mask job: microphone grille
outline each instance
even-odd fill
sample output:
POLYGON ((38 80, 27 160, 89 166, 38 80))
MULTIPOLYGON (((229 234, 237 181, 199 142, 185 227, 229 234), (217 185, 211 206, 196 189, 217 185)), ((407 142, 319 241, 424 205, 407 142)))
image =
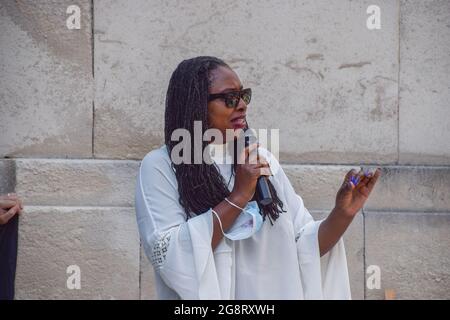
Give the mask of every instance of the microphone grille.
POLYGON ((258 139, 257 138, 256 132, 254 129, 248 128, 247 128, 244 133, 245 143, 246 147, 247 146, 251 144, 257 143, 258 139))

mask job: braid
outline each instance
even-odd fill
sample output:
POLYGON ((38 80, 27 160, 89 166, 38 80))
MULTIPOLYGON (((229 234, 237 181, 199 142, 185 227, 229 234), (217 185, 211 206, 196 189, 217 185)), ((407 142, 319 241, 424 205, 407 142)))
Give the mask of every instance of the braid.
MULTIPOLYGON (((225 62, 217 58, 208 56, 202 56, 182 61, 173 73, 170 80, 166 96, 165 115, 165 143, 170 155, 177 142, 171 140, 173 131, 180 128, 186 129, 193 138, 194 128, 194 121, 201 121, 203 130, 209 129, 208 116, 208 90, 211 83, 210 72, 220 66, 229 67, 225 62)), ((186 214, 186 219, 192 218, 192 213, 199 214, 205 212, 210 208, 214 207, 230 194, 226 182, 215 164, 207 164, 203 160, 201 164, 194 164, 194 155, 191 151, 191 164, 181 163, 172 165, 178 183, 179 201, 186 214)), ((275 201, 271 205, 260 207, 264 217, 268 216, 275 221, 283 210, 283 204, 276 194, 276 190, 269 180, 269 186, 275 201)), ((208 146, 208 141, 202 141, 202 151, 208 146)), ((191 150, 194 150, 194 139, 191 139, 191 150)))

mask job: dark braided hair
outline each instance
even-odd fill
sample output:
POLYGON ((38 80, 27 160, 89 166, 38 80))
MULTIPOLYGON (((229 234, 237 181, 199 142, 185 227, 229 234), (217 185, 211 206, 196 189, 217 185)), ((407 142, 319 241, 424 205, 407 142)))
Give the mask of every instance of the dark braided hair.
MULTIPOLYGON (((167 91, 165 113, 165 143, 170 155, 174 147, 179 141, 170 141, 173 131, 180 128, 185 129, 194 137, 194 121, 202 121, 202 134, 210 127, 208 121, 208 91, 211 84, 210 72, 220 66, 231 68, 222 60, 214 57, 206 56, 201 56, 185 60, 180 63, 172 74, 167 91)), ((178 184, 179 201, 186 213, 186 219, 192 217, 191 212, 202 213, 222 202, 230 193, 226 183, 216 164, 207 164, 202 159, 202 164, 194 164, 194 162, 177 164, 172 163, 172 167, 175 173, 178 184)), ((277 195, 274 185, 269 180, 269 187, 275 202, 266 206, 262 206, 258 204, 264 219, 269 216, 271 222, 277 219, 283 210, 283 204, 277 195)), ((206 148, 209 142, 202 140, 202 151, 206 148)), ((194 150, 194 142, 191 138, 191 150, 194 150)), ((233 172, 235 172, 235 164, 233 164, 233 172)), ((193 161, 193 151, 191 155, 193 161)))

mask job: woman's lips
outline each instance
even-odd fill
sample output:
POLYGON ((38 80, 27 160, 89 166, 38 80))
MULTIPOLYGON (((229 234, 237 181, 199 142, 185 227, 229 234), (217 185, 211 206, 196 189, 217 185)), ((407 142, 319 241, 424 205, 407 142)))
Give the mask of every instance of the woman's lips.
POLYGON ((231 122, 234 129, 241 129, 245 127, 246 123, 245 117, 238 117, 240 118, 233 119, 231 122))

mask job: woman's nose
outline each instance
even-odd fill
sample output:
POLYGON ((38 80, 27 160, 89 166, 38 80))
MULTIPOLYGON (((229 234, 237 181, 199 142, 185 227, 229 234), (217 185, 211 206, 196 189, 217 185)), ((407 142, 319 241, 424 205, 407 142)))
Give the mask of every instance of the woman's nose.
POLYGON ((237 111, 246 111, 247 108, 247 104, 244 102, 242 98, 240 98, 239 102, 236 108, 237 111))

